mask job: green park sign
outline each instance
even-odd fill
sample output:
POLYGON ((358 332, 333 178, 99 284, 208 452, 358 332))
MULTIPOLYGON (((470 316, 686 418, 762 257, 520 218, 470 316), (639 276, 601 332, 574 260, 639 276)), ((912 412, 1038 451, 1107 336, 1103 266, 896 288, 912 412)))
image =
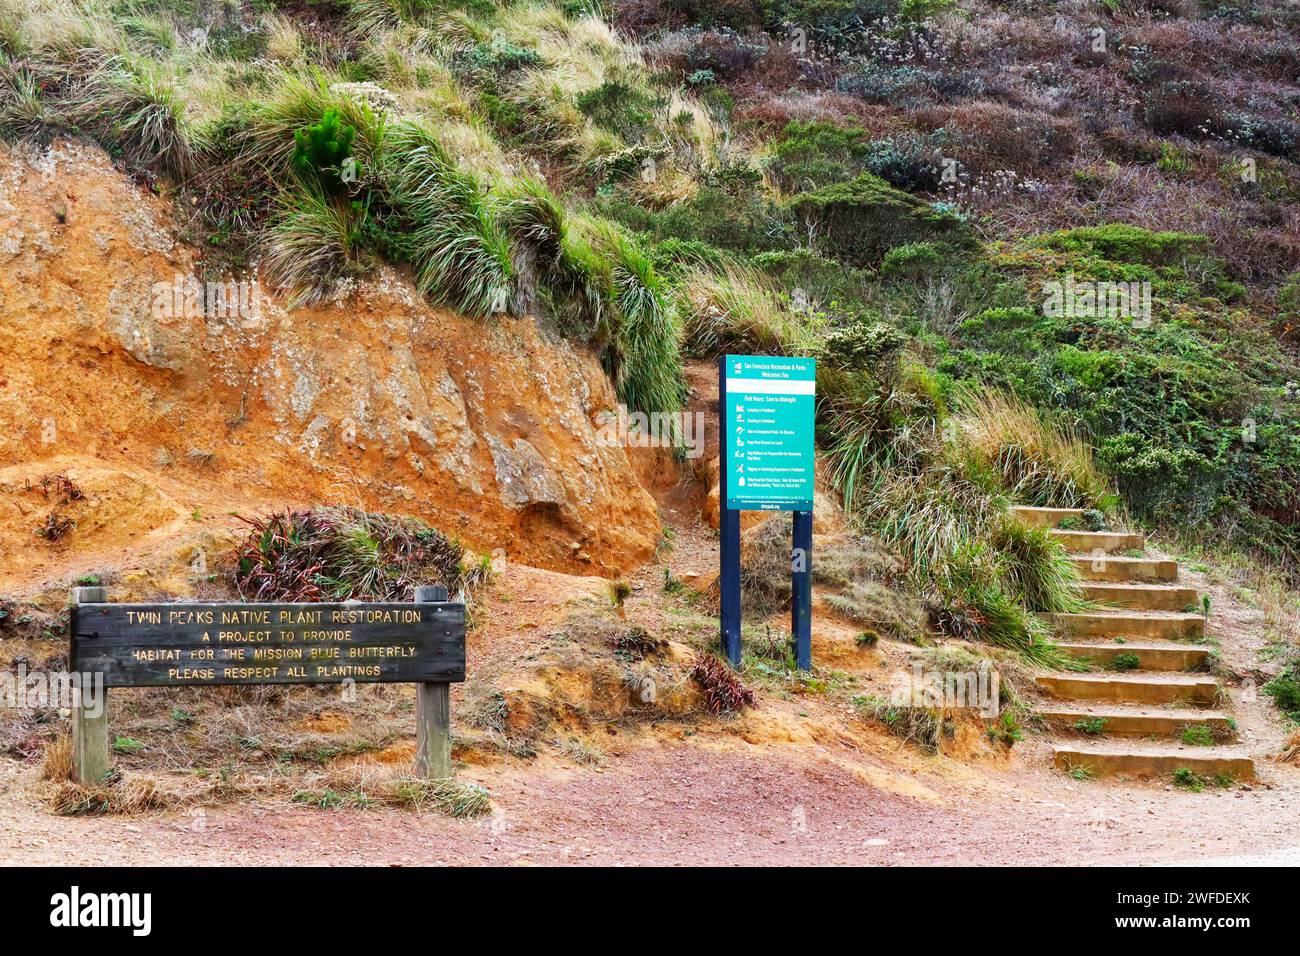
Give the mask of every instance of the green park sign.
POLYGON ((724 469, 727 479, 725 507, 737 510, 813 510, 814 463, 815 360, 811 358, 726 355, 724 369, 724 444, 728 456, 724 469))
POLYGON ((719 358, 719 476, 722 499, 719 519, 720 547, 720 634, 722 651, 734 667, 741 663, 741 552, 740 513, 745 510, 792 511, 791 586, 792 649, 798 668, 811 670, 811 575, 814 490, 815 360, 809 357, 724 355, 719 358))

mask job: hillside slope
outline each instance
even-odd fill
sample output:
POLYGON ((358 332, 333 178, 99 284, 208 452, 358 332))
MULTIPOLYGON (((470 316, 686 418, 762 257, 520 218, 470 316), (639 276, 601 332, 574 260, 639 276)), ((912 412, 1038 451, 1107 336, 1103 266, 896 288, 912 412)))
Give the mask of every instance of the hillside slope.
POLYGON ((5 149, 0 177, 0 230, 5 236, 0 273, 0 391, 1 587, 19 592, 48 576, 88 570, 106 555, 151 534, 172 539, 234 523, 227 512, 260 513, 277 504, 341 501, 426 517, 484 554, 499 548, 510 560, 610 574, 635 567, 652 552, 660 536, 654 502, 642 488, 623 448, 597 441, 603 415, 616 414, 616 400, 601 367, 583 351, 543 334, 531 320, 475 321, 427 306, 406 280, 389 271, 358 285, 347 299, 289 311, 267 295, 255 314, 216 315, 174 296, 177 284, 194 281, 202 253, 176 239, 170 205, 122 176, 96 147, 63 141, 46 154, 5 149), (61 506, 39 483, 54 474, 70 474, 89 498, 61 506), (78 522, 56 542, 34 534, 52 510, 78 522))

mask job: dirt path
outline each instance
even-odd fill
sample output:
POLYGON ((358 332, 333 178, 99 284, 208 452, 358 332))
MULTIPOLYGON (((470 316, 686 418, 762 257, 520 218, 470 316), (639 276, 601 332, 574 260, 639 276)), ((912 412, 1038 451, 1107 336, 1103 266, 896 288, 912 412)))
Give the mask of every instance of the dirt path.
POLYGON ((7 863, 324 865, 535 864, 962 865, 1259 862, 1280 864, 1300 862, 1300 788, 1294 785, 1195 794, 1157 788, 1074 782, 1027 767, 933 789, 929 782, 913 797, 864 780, 873 770, 852 753, 816 748, 786 754, 760 749, 738 754, 695 743, 646 744, 601 770, 557 767, 512 768, 500 773, 467 773, 492 787, 493 815, 473 821, 378 810, 314 810, 282 804, 209 809, 199 818, 192 813, 134 818, 55 818, 21 797, 0 808, 0 840, 7 863))

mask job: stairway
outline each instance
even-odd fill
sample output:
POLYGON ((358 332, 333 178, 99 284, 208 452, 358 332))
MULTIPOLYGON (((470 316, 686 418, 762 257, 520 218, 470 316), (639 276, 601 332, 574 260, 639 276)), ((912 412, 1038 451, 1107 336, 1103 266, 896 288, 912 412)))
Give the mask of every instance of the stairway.
POLYGON ((1082 613, 1045 615, 1061 638, 1060 647, 1070 656, 1091 663, 1091 671, 1043 674, 1036 685, 1055 700, 1040 712, 1053 729, 1073 736, 1070 741, 1053 745, 1055 767, 1084 777, 1105 776, 1143 777, 1168 782, 1183 768, 1207 782, 1254 779, 1253 761, 1235 742, 1235 722, 1219 709, 1227 694, 1208 672, 1214 664, 1210 649, 1198 643, 1204 636, 1204 617, 1194 610, 1200 601, 1196 590, 1177 584, 1177 562, 1140 556, 1146 543, 1141 535, 1061 529, 1061 522, 1084 513, 1076 509, 1016 507, 1013 513, 1026 525, 1046 528, 1069 551, 1085 582, 1085 596, 1098 606, 1082 613))

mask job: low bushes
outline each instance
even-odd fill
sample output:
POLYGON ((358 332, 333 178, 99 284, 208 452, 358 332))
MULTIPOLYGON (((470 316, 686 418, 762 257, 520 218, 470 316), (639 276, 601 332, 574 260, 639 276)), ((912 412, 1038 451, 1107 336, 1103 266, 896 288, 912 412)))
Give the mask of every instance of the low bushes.
POLYGON ((416 519, 365 512, 359 509, 322 507, 303 511, 287 511, 249 520, 250 531, 234 552, 232 581, 243 599, 259 601, 410 600, 415 586, 441 583, 453 594, 465 594, 491 576, 488 562, 470 565, 463 546, 416 519))
POLYGON ((947 250, 950 255, 969 255, 978 250, 978 244, 968 226, 955 215, 893 188, 880 177, 865 172, 853 180, 800 194, 790 201, 789 208, 804 224, 807 231, 819 236, 822 249, 853 266, 877 266, 890 248, 908 242, 928 241, 947 250))

